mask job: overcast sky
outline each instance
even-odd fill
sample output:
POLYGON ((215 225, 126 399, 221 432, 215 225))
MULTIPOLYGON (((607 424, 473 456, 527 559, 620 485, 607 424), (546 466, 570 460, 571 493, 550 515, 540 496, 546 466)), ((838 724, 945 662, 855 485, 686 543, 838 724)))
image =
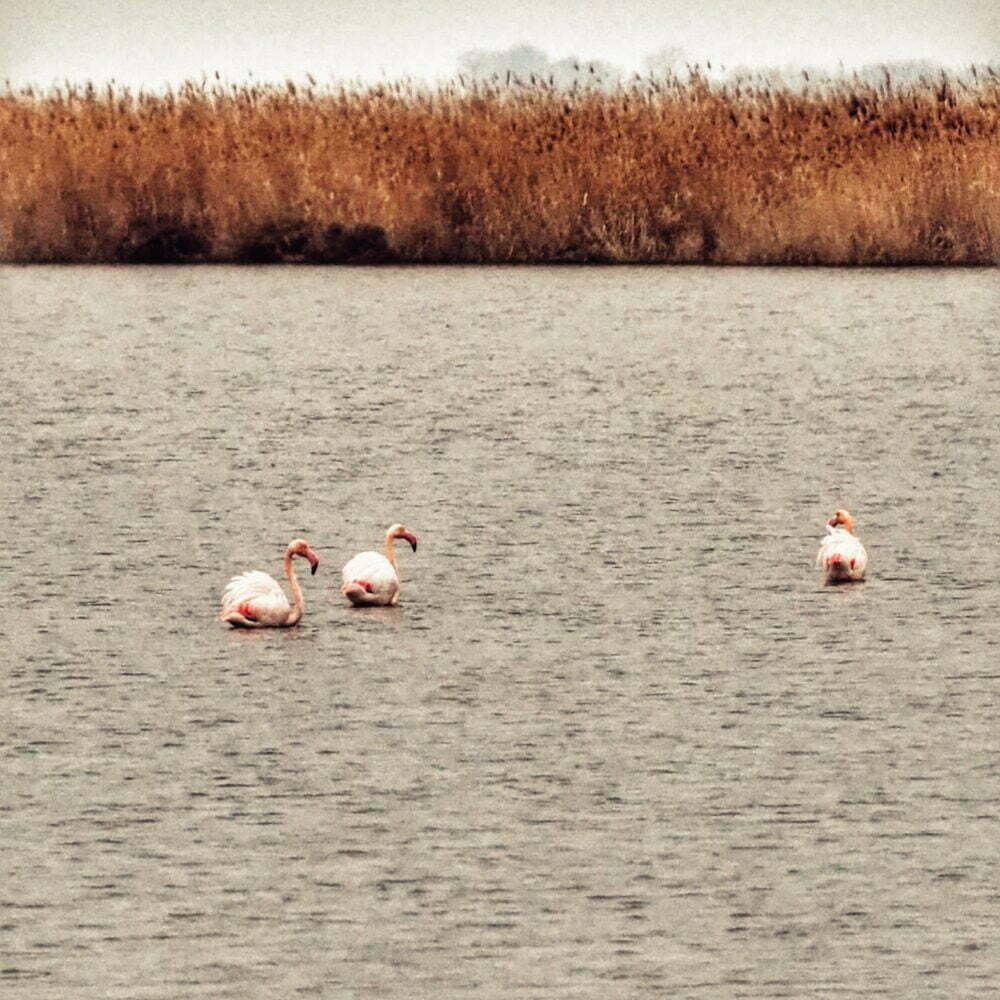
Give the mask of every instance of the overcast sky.
POLYGON ((505 48, 522 42, 537 46, 555 58, 567 56, 605 60, 625 70, 641 69, 643 56, 665 46, 680 46, 691 61, 753 66, 800 64, 833 68, 887 60, 929 59, 952 65, 1000 60, 1000 0, 705 0, 467 0, 451 3, 440 0, 226 0, 0 0, 0 78, 46 85, 58 80, 108 80, 154 87, 219 70, 227 79, 301 77, 308 71, 321 80, 395 78, 407 75, 434 79, 454 73, 460 53, 476 48, 505 48))

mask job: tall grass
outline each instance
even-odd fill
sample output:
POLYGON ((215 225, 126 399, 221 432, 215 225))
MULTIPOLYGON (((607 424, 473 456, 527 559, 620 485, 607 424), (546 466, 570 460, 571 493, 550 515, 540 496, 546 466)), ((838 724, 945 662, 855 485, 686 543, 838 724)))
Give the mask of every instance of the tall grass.
POLYGON ((942 76, 914 84, 865 84, 845 80, 778 89, 750 81, 716 84, 695 73, 683 80, 649 80, 610 92, 584 88, 568 92, 543 84, 451 85, 431 91, 404 84, 348 89, 187 84, 175 92, 148 94, 88 86, 0 91, 0 259, 7 261, 232 260, 397 260, 419 262, 574 261, 863 264, 867 263, 1000 263, 1000 77, 988 70, 960 78, 942 76))

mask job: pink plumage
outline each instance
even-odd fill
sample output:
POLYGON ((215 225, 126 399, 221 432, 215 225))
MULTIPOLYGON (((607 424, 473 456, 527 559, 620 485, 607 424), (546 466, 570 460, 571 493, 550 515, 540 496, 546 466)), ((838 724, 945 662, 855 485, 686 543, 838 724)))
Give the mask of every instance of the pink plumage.
POLYGON ((249 571, 231 579, 223 592, 218 619, 236 627, 252 628, 293 626, 301 619, 304 609, 304 599, 293 568, 292 560, 295 555, 307 559, 314 575, 319 563, 317 555, 303 539, 296 539, 289 544, 284 555, 284 568, 294 600, 290 602, 278 582, 268 574, 261 571, 249 571))
POLYGON ((824 571, 825 583, 840 583, 861 581, 865 576, 868 559, 867 553, 862 543, 853 533, 854 525, 853 518, 846 510, 837 510, 827 523, 827 534, 821 544, 815 564, 824 571))
POLYGON ((372 551, 362 552, 350 560, 342 570, 343 582, 341 591, 355 606, 394 605, 399 602, 400 582, 398 568, 393 551, 393 540, 399 538, 406 540, 415 553, 418 539, 401 524, 394 524, 388 530, 385 537, 385 555, 372 551))

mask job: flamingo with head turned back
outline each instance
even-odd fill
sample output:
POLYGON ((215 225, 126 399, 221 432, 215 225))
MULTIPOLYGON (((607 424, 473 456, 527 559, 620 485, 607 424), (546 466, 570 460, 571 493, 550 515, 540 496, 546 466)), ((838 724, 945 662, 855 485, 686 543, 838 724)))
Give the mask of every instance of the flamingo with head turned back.
POLYGON ((827 522, 827 534, 820 546, 816 561, 817 567, 824 570, 826 583, 840 583, 860 581, 864 578, 868 559, 866 551, 862 543, 854 534, 854 522, 852 516, 845 510, 839 508, 827 522))
POLYGON ((362 552, 350 560, 343 568, 343 584, 340 591, 356 606, 395 605, 399 602, 400 582, 397 564, 393 552, 393 541, 398 538, 405 539, 416 553, 418 541, 416 537, 401 524, 394 524, 387 531, 385 538, 386 555, 372 551, 362 552))
POLYGON ((298 556, 307 559, 314 575, 319 564, 318 557, 305 540, 295 539, 288 546, 284 555, 284 567, 293 597, 291 604, 276 580, 266 573, 259 571, 250 571, 232 578, 224 590, 218 619, 236 627, 256 628, 263 627, 287 627, 296 625, 301 619, 304 609, 304 600, 292 563, 293 557, 298 556))

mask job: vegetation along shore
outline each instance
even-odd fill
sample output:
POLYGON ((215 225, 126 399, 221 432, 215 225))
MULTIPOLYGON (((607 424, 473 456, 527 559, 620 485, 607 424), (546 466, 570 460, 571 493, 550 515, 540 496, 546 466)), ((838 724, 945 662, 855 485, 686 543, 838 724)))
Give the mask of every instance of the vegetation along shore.
POLYGON ((32 88, 0 91, 0 260, 7 262, 648 262, 743 264, 995 264, 1000 262, 1000 75, 988 69, 958 76, 876 84, 847 79, 777 87, 750 80, 719 83, 695 72, 680 79, 650 79, 614 88, 560 89, 544 82, 456 83, 431 90, 404 83, 363 88, 197 84, 158 94, 70 85, 42 92, 32 88))

